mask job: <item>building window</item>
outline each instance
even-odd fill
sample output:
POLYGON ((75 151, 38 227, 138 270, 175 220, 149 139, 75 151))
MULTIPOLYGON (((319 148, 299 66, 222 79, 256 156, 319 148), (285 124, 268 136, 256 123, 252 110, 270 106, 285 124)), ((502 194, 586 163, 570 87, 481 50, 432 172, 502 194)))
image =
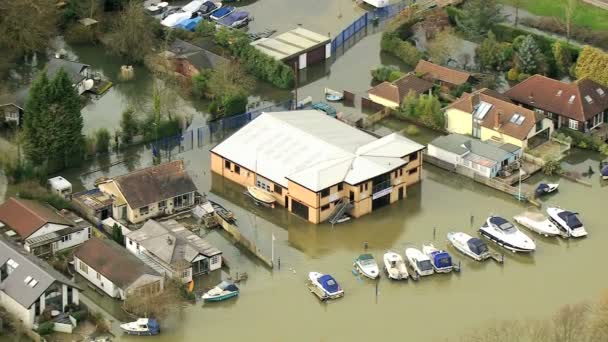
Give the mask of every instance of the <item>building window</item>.
POLYGON ((189 271, 187 268, 186 270, 182 271, 181 276, 181 278, 188 278, 189 276, 189 271))
POLYGON ((127 240, 129 245, 133 245, 133 241, 127 238, 127 240))
POLYGON ((413 168, 415 169, 412 169, 408 171, 408 175, 412 175, 416 173, 417 172, 417 168, 413 168))
POLYGON ((343 185, 344 184, 340 183, 338 185, 338 191, 342 191, 343 189, 343 185))
POLYGON ((231 162, 227 160, 225 160, 225 167, 226 169, 230 169, 231 167, 231 162))
POLYGON ((364 186, 365 191, 369 190, 368 189, 368 183, 365 183, 364 186))
POLYGON ((271 187, 270 184, 275 184, 260 176, 256 176, 256 186, 260 188, 270 192, 271 191, 271 187))
POLYGON ((99 272, 96 273, 96 278, 99 280, 101 280, 101 276, 99 272))
POLYGON ((274 192, 280 195, 281 193, 282 195, 282 187, 279 185, 275 183, 274 184, 274 192))
POLYGON ((574 130, 578 130, 578 121, 570 119, 569 120, 569 128, 574 130))
POLYGON ((536 125, 535 129, 537 133, 538 132, 541 131, 543 127, 543 121, 541 120, 537 122, 536 125))
POLYGON ((87 227, 88 235, 88 239, 92 238, 91 237, 91 232, 92 234, 91 227, 87 227))
POLYGON ((215 264, 219 263, 219 261, 220 257, 217 255, 213 256, 212 255, 211 264, 215 264))
POLYGON ((139 210, 140 215, 147 215, 149 213, 149 209, 148 206, 144 206, 146 207, 141 207, 139 210))
POLYGON ((235 164, 234 171, 236 174, 240 174, 240 166, 239 166, 235 164))
POLYGON ((321 190, 321 197, 324 198, 330 195, 330 189, 328 188, 321 190))
POLYGON ((418 158, 418 152, 416 152, 411 154, 410 153, 409 160, 412 161, 417 160, 418 158))
POLYGON ((329 204, 325 204, 327 205, 323 205, 321 208, 321 211, 324 211, 329 209, 330 207, 330 205, 329 204))
POLYGON ((88 274, 88 266, 81 261, 79 261, 79 269, 83 272, 87 274, 88 274))
POLYGON ((359 187, 361 193, 362 191, 363 193, 363 185, 362 183, 359 187))
POLYGON ((399 176, 402 176, 403 174, 403 168, 399 169, 399 176))
POLYGON ((72 238, 71 234, 67 234, 69 235, 62 236, 61 241, 64 242, 70 241, 72 238))
POLYGON ((161 210, 165 208, 166 208, 166 202, 167 204, 166 200, 162 200, 164 201, 160 201, 158 205, 159 210, 161 210))

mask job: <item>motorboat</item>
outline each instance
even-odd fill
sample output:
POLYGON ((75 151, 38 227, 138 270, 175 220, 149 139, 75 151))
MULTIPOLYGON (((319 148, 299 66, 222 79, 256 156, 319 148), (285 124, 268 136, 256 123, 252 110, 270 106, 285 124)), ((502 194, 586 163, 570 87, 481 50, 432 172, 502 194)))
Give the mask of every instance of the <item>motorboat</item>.
POLYGON ((200 7, 198 11, 199 15, 203 17, 207 17, 214 11, 223 6, 221 2, 219 2, 205 1, 200 7))
POLYGON ((252 186, 248 186, 247 189, 248 193, 256 200, 265 204, 272 205, 276 200, 272 193, 258 187, 252 186))
POLYGON ((564 232, 566 236, 578 237, 582 237, 588 235, 583 224, 579 219, 577 215, 578 213, 565 210, 558 207, 548 207, 546 211, 550 219, 560 230, 564 232))
POLYGON ((325 96, 328 101, 335 102, 342 101, 344 96, 342 92, 337 91, 327 88, 324 89, 325 96))
POLYGON ((406 248, 405 253, 406 258, 411 266, 419 276, 424 276, 433 275, 434 271, 433 265, 429 257, 423 253, 423 252, 416 248, 406 248))
POLYGON ((224 6, 215 10, 210 13, 209 18, 212 20, 217 21, 227 16, 233 12, 235 11, 235 7, 231 6, 224 6))
POLYGON ((399 280, 404 280, 408 278, 408 273, 407 268, 403 259, 401 255, 395 252, 388 251, 384 254, 383 258, 385 269, 390 279, 399 280))
POLYGON ((339 285, 337 281, 329 274, 324 274, 317 272, 309 272, 309 279, 312 285, 320 291, 319 297, 322 299, 333 299, 341 297, 344 295, 344 291, 339 285))
POLYGON ((561 233, 558 227, 553 223, 547 217, 540 213, 536 212, 531 212, 527 211, 513 217, 515 222, 528 229, 534 232, 542 235, 547 237, 560 235, 561 233))
POLYGON ((354 265, 357 270, 366 277, 372 279, 376 279, 379 275, 379 271, 378 266, 374 258, 371 254, 362 254, 356 258, 354 265))
POLYGON ((168 27, 174 27, 178 25, 182 21, 190 19, 194 16, 192 12, 178 12, 172 14, 168 16, 164 19, 161 22, 162 25, 168 27))
POLYGON ((161 15, 161 20, 163 20, 167 18, 169 16, 173 14, 183 12, 181 9, 182 8, 174 7, 172 8, 170 8, 161 15))
POLYGON ((364 0, 362 1, 376 8, 381 8, 385 7, 389 5, 389 0, 364 0))
POLYGON ((477 261, 482 261, 491 257, 491 254, 487 245, 485 242, 478 238, 473 237, 463 232, 448 232, 447 237, 448 241, 459 251, 464 254, 472 258, 477 261))
POLYGON ((162 2, 155 4, 151 4, 150 6, 146 7, 146 12, 151 15, 157 15, 162 13, 168 9, 168 2, 162 2))
POLYGON ((484 237, 494 242, 498 245, 513 252, 531 252, 535 250, 536 246, 533 240, 521 231, 509 221, 499 216, 490 216, 478 231, 484 237))
POLYGON ((222 18, 217 21, 218 25, 219 25, 231 28, 239 28, 244 26, 248 24, 249 20, 250 20, 249 13, 245 11, 235 11, 226 16, 222 18))
POLYGON ((601 174, 602 180, 608 180, 608 164, 605 164, 601 170, 601 174))
POLYGON ((238 296, 239 294, 239 289, 234 283, 227 281, 223 281, 213 288, 202 295, 202 299, 206 302, 214 302, 221 301, 238 296))
POLYGON ((557 190, 559 186, 559 184, 555 183, 543 183, 539 184, 535 191, 536 195, 539 196, 551 193, 557 190))
POLYGON ((130 335, 149 336, 156 335, 160 333, 160 326, 155 319, 147 318, 140 318, 135 321, 126 323, 120 325, 120 328, 126 333, 130 335))
POLYGON ((447 251, 438 249, 432 244, 423 244, 422 251, 425 255, 429 257, 433 266, 435 272, 440 273, 448 273, 452 271, 454 267, 451 256, 447 251))
POLYGON ((205 19, 199 16, 198 16, 193 18, 180 21, 175 27, 176 28, 180 28, 188 31, 193 32, 195 31, 200 22, 204 20, 205 19))
POLYGON ((195 0, 193 1, 192 1, 182 7, 182 11, 186 12, 190 12, 193 13, 198 12, 204 3, 204 1, 202 0, 195 0))

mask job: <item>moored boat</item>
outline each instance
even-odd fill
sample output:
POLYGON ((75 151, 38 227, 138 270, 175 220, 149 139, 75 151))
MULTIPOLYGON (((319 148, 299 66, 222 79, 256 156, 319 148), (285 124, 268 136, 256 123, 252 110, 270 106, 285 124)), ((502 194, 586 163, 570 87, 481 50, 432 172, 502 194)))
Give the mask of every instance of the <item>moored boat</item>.
POLYGON ((462 232, 449 232, 447 236, 448 241, 459 251, 477 261, 482 261, 487 259, 491 257, 491 254, 486 243, 479 239, 462 232))
POLYGON ((540 213, 527 211, 513 217, 515 222, 528 229, 534 232, 547 237, 560 235, 561 233, 558 227, 553 223, 547 217, 540 213))
POLYGON ((498 216, 490 216, 479 230, 479 234, 500 246, 513 252, 533 252, 536 248, 534 241, 507 220, 498 216))
POLYGON ((168 27, 174 27, 180 24, 182 21, 190 19, 194 16, 191 12, 178 12, 176 13, 171 14, 161 21, 161 25, 168 27))
POLYGON ((354 265, 357 270, 366 277, 372 279, 376 279, 379 275, 378 266, 374 258, 371 254, 362 254, 356 258, 354 265))
POLYGON ((608 164, 605 164, 601 170, 601 176, 603 180, 608 180, 608 164))
POLYGON ((239 28, 248 24, 249 20, 250 20, 249 13, 245 11, 234 11, 227 16, 217 21, 218 25, 219 25, 231 28, 239 28))
POLYGON ((234 297, 238 296, 240 291, 238 287, 234 283, 227 281, 223 281, 213 288, 202 295, 202 299, 207 302, 213 302, 225 300, 234 297))
POLYGON ((236 8, 232 6, 223 6, 211 12, 209 16, 210 19, 216 21, 221 19, 227 16, 233 12, 234 12, 236 8))
POLYGON ((430 258, 420 251, 418 248, 406 248, 405 253, 406 258, 410 265, 419 276, 426 276, 434 274, 434 269, 432 264, 430 258))
POLYGON ((438 249, 432 244, 424 244, 422 248, 422 252, 429 257, 436 273, 447 273, 452 271, 454 267, 451 256, 447 251, 438 249))
POLYGON ((408 273, 407 268, 403 259, 401 255, 395 252, 388 251, 384 254, 383 259, 384 263, 387 274, 390 279, 399 280, 404 280, 408 278, 408 273))
POLYGON ((248 186, 247 189, 248 193, 256 200, 265 204, 272 205, 276 200, 273 195, 269 192, 263 189, 253 186, 248 186))
POLYGON ((337 102, 342 100, 344 96, 342 92, 337 91, 327 88, 325 88, 324 92, 327 100, 333 102, 337 102))
POLYGON ((557 190, 559 186, 559 184, 555 183, 543 183, 539 184, 535 191, 536 195, 539 196, 551 193, 557 190))
POLYGON ((214 11, 221 7, 222 7, 222 2, 218 2, 206 1, 199 7, 198 14, 203 17, 207 17, 214 11))
POLYGON ((550 220, 567 236, 578 237, 582 237, 587 235, 586 229, 583 224, 579 219, 576 212, 569 211, 562 209, 558 207, 548 207, 546 211, 549 216, 550 220))
POLYGON ((149 336, 156 335, 160 333, 160 326, 155 319, 147 318, 139 318, 137 321, 125 323, 120 325, 120 328, 126 333, 130 335, 149 336))
POLYGON ((317 272, 309 272, 309 277, 310 283, 318 290, 315 292, 321 300, 329 299, 333 299, 341 297, 344 295, 344 291, 339 285, 337 281, 329 274, 324 274, 317 272))
POLYGON ((381 8, 385 7, 389 5, 389 0, 363 0, 363 2, 368 4, 376 8, 381 8))

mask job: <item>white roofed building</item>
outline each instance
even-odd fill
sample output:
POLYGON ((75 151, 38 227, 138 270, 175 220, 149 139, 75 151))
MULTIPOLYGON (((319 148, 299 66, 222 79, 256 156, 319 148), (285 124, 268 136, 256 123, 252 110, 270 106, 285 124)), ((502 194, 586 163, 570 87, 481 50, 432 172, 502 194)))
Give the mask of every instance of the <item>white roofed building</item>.
POLYGON ((406 197, 406 187, 420 180, 422 146, 398 134, 391 134, 380 139, 315 110, 264 113, 211 150, 211 170, 244 186, 256 186, 271 192, 278 203, 297 215, 314 223, 320 223, 328 219, 339 201, 349 202, 353 205, 350 216, 359 217, 387 204, 406 197))

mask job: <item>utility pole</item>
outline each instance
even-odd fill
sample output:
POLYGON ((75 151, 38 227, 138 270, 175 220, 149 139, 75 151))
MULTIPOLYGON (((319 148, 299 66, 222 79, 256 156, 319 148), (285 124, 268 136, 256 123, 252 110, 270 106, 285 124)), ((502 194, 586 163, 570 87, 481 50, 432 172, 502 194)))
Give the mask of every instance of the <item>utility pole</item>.
POLYGON ((297 109, 298 101, 298 92, 299 74, 299 70, 298 61, 295 61, 293 65, 294 69, 294 102, 293 109, 297 109))

